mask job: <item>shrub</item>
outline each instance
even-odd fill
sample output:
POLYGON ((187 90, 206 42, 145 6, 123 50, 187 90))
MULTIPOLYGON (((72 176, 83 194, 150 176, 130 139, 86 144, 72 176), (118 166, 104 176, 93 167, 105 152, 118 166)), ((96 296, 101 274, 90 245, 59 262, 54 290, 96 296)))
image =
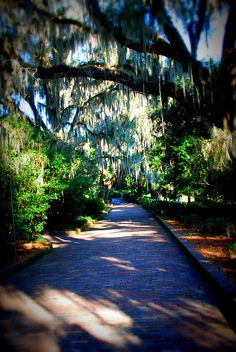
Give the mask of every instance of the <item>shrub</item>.
POLYGON ((207 233, 222 234, 227 235, 229 231, 229 227, 231 227, 231 235, 235 233, 236 224, 235 213, 235 205, 231 204, 227 204, 211 203, 203 205, 204 204, 190 203, 184 203, 161 201, 145 196, 138 198, 138 201, 147 208, 156 214, 164 218, 175 219, 182 221, 186 226, 193 227, 198 229, 207 233))
POLYGON ((80 227, 81 228, 88 224, 90 224, 94 221, 93 220, 90 216, 77 216, 75 219, 75 223, 76 227, 80 227))
POLYGON ((122 191, 120 190, 111 189, 109 192, 108 197, 109 201, 110 200, 113 198, 121 198, 123 195, 122 191))
POLYGON ((46 132, 38 130, 32 127, 19 115, 13 115, 1 120, 0 138, 3 143, 0 149, 0 158, 1 170, 0 177, 1 185, 0 189, 2 196, 0 210, 4 215, 4 219, 7 224, 4 228, 0 228, 2 238, 6 243, 12 231, 14 222, 16 232, 21 236, 27 236, 30 241, 43 230, 46 224, 54 225, 62 222, 66 223, 73 222, 76 215, 85 215, 87 210, 90 215, 98 215, 105 207, 104 203, 97 198, 99 190, 98 184, 99 170, 93 156, 77 150, 46 132))
POLYGON ((93 197, 85 199, 84 210, 84 214, 95 216, 97 216, 101 214, 105 209, 106 211, 106 206, 104 202, 100 199, 98 198, 93 197))

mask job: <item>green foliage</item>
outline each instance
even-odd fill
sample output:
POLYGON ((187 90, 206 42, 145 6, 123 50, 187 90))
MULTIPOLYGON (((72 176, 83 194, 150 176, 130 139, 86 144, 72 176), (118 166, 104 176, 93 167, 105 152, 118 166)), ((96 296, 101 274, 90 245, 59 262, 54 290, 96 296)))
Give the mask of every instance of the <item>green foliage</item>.
POLYGON ((50 212, 50 222, 49 220, 50 228, 61 223, 66 224, 74 223, 75 217, 79 214, 96 216, 104 210, 105 204, 98 198, 99 188, 99 170, 95 160, 92 154, 89 159, 88 156, 78 152, 73 158, 70 165, 71 169, 70 177, 66 181, 66 187, 63 191, 63 193, 59 199, 53 202, 53 206, 50 212))
POLYGON ((75 224, 76 226, 81 228, 87 226, 85 225, 89 226, 88 225, 93 223, 93 219, 89 216, 77 216, 75 219, 75 224))
POLYGON ((109 192, 108 198, 109 198, 110 201, 112 198, 120 198, 124 195, 123 194, 121 190, 111 189, 109 192))
POLYGON ((38 153, 35 151, 27 150, 22 154, 15 157, 13 163, 15 171, 13 174, 13 185, 15 200, 15 219, 18 230, 25 234, 31 235, 35 233, 39 233, 42 231, 47 219, 47 211, 49 207, 50 195, 46 191, 44 175, 44 166, 47 162, 44 153, 38 153))
POLYGON ((31 239, 38 235, 44 228, 46 224, 54 225, 57 221, 64 222, 74 221, 74 217, 80 214, 97 215, 104 209, 105 205, 98 197, 99 189, 98 183, 99 179, 99 170, 93 155, 86 155, 82 152, 73 150, 71 146, 66 144, 47 133, 34 129, 19 115, 13 115, 2 120, 1 142, 1 165, 5 172, 1 174, 1 187, 4 198, 1 202, 1 209, 6 215, 9 223, 5 233, 11 233, 14 222, 18 236, 26 236, 31 239))
POLYGON ((150 210, 154 213, 166 219, 176 219, 182 221, 186 226, 194 228, 204 232, 209 233, 229 235, 229 227, 234 229, 230 235, 235 235, 236 222, 235 215, 236 207, 235 205, 219 203, 209 203, 203 204, 194 202, 192 203, 182 203, 176 202, 162 201, 148 197, 149 196, 143 196, 137 199, 141 204, 150 210))
POLYGON ((48 243, 48 242, 45 238, 40 235, 36 235, 38 236, 35 236, 35 241, 43 245, 49 244, 48 243))
POLYGON ((155 186, 155 189, 166 198, 175 199, 180 196, 185 195, 189 197, 194 196, 201 196, 204 191, 204 185, 206 184, 207 174, 207 164, 202 153, 201 148, 202 138, 194 136, 186 136, 178 139, 167 136, 161 137, 149 153, 149 163, 152 168, 152 170, 157 172, 157 178, 155 186))
POLYGON ((128 199, 135 199, 139 196, 141 195, 141 188, 136 179, 131 175, 127 175, 124 180, 124 188, 122 192, 123 196, 128 199))
POLYGON ((233 244, 229 244, 228 247, 230 250, 236 251, 236 243, 231 243, 233 244))
POLYGON ((177 196, 185 195, 189 196, 202 196, 204 191, 204 185, 206 184, 207 176, 207 164, 202 152, 201 148, 202 138, 197 137, 193 136, 185 136, 179 144, 180 145, 172 146, 173 153, 175 160, 174 166, 176 169, 175 173, 176 177, 173 183, 173 185, 175 188, 177 196))
POLYGON ((199 136, 203 134, 192 121, 191 125, 188 121, 190 119, 177 103, 171 103, 164 111, 165 127, 165 131, 160 127, 161 119, 158 106, 148 112, 151 119, 156 118, 158 122, 157 127, 157 136, 156 141, 152 148, 148 152, 148 161, 155 179, 151 189, 157 197, 161 197, 167 200, 175 200, 179 199, 183 196, 197 200, 201 199, 207 201, 211 200, 213 201, 234 202, 236 195, 232 186, 233 180, 236 176, 236 167, 234 159, 232 160, 229 154, 230 145, 232 144, 232 137, 227 132, 213 127, 211 138, 204 138, 199 136))
POLYGON ((107 209, 106 205, 105 205, 104 201, 97 197, 89 197, 91 198, 86 198, 85 203, 85 208, 84 213, 88 214, 89 215, 97 216, 101 214, 101 213, 107 209))

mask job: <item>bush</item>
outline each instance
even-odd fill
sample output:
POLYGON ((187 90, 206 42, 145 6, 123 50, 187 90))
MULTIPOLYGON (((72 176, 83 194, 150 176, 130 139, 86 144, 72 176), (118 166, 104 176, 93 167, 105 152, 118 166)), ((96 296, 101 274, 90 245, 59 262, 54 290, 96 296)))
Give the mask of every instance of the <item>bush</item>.
POLYGON ((85 199, 84 206, 83 214, 91 215, 95 217, 99 215, 104 211, 106 210, 106 206, 104 202, 99 198, 91 197, 93 198, 89 198, 85 199))
POLYGON ((123 192, 121 190, 117 190, 113 189, 115 190, 110 190, 108 195, 108 199, 111 200, 113 198, 121 198, 123 196, 123 192))
POLYGON ((77 216, 75 219, 75 223, 76 227, 80 227, 81 228, 89 224, 92 224, 93 223, 93 219, 89 216, 77 216))
POLYGON ((145 196, 138 198, 139 203, 149 209, 154 213, 164 218, 175 219, 182 221, 186 226, 191 227, 198 229, 207 233, 222 234, 227 235, 229 226, 235 229, 236 227, 236 221, 235 217, 236 209, 236 205, 230 204, 210 203, 205 205, 196 203, 184 203, 161 201, 145 196))
POLYGON ((99 191, 99 170, 93 155, 88 155, 83 152, 75 149, 46 132, 38 130, 32 127, 19 115, 13 115, 1 120, 0 138, 3 142, 0 151, 0 162, 1 168, 0 179, 1 183, 0 188, 2 196, 0 210, 4 215, 5 227, 0 226, 1 239, 7 242, 10 238, 12 232, 14 219, 15 229, 21 238, 27 236, 29 240, 33 239, 48 225, 52 226, 56 225, 73 223, 76 216, 81 215, 92 215, 96 216, 105 209, 104 203, 97 198, 99 191))

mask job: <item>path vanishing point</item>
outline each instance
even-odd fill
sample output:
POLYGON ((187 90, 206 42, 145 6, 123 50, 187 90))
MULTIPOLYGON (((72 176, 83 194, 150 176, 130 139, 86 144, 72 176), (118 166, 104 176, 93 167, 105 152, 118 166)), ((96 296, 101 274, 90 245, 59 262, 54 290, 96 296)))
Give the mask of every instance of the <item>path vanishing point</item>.
POLYGON ((53 251, 4 281, 0 287, 0 330, 1 334, 0 351, 29 352, 130 351, 181 352, 214 351, 224 352, 236 350, 236 334, 231 328, 218 307, 215 293, 202 275, 164 229, 150 213, 138 205, 126 202, 115 205, 106 218, 100 221, 90 229, 75 236, 58 235, 53 237, 53 251))

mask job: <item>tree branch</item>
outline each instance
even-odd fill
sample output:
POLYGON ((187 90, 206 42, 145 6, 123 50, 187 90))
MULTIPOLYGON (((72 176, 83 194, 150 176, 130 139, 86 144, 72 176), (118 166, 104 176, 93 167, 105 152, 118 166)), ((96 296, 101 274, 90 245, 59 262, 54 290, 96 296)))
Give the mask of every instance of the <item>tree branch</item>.
POLYGON ((34 1, 28 0, 18 0, 17 2, 22 9, 27 10, 30 12, 34 11, 35 12, 40 16, 53 22, 58 24, 69 25, 74 25, 88 32, 92 32, 92 28, 79 21, 75 19, 60 16, 53 14, 45 9, 35 4, 34 1))
MULTIPOLYGON (((165 33, 169 39, 170 43, 161 38, 157 35, 155 40, 150 41, 145 44, 145 52, 152 54, 161 55, 167 57, 183 64, 183 69, 188 72, 188 64, 192 65, 193 78, 196 85, 200 81, 199 77, 204 73, 205 77, 208 73, 207 70, 202 69, 202 65, 192 57, 187 48, 179 33, 173 24, 164 7, 163 1, 159 1, 157 6, 153 5, 157 3, 152 1, 152 8, 153 12, 156 11, 156 17, 163 20, 162 16, 164 16, 164 25, 165 33)), ((94 20, 98 23, 100 28, 102 28, 118 42, 122 45, 140 53, 144 53, 144 45, 143 41, 138 42, 125 36, 120 25, 115 25, 101 10, 97 0, 86 0, 86 5, 89 13, 94 20)), ((94 28, 94 26, 90 27, 85 24, 73 19, 67 18, 61 16, 59 17, 54 14, 52 14, 44 9, 39 7, 31 0, 26 0, 29 7, 43 17, 57 24, 71 24, 79 27, 84 31, 96 33, 99 31, 94 28)), ((24 5, 24 1, 19 1, 22 2, 22 6, 24 5)))
MULTIPOLYGON (((118 86, 116 85, 111 87, 110 87, 106 90, 98 93, 91 97, 81 106, 77 106, 77 107, 77 110, 74 116, 73 120, 71 124, 71 129, 73 129, 76 124, 80 124, 77 121, 77 120, 79 113, 83 113, 84 110, 95 100, 99 98, 100 99, 101 99, 107 94, 111 92, 119 90, 118 86)), ((67 109, 71 107, 70 106, 66 108, 67 109)), ((73 107, 76 107, 76 106, 72 106, 73 107)))
MULTIPOLYGON (((87 0, 86 2, 88 10, 90 14, 101 27, 108 33, 113 35, 114 39, 120 43, 120 44, 125 46, 142 54, 144 50, 144 45, 143 41, 139 42, 126 37, 122 31, 121 26, 114 25, 114 23, 101 11, 97 0, 87 0)), ((180 62, 182 58, 176 54, 176 52, 167 41, 159 37, 154 41, 145 44, 145 51, 148 53, 166 56, 180 62)))
POLYGON ((155 16, 159 23, 163 25, 164 32, 168 39, 172 48, 180 58, 182 58, 181 62, 189 61, 190 59, 190 62, 194 61, 187 48, 181 36, 176 28, 173 24, 171 19, 166 10, 165 7, 163 0, 153 1, 147 0, 147 1, 150 5, 152 12, 153 16, 155 16))
POLYGON ((198 10, 197 12, 198 18, 197 22, 196 20, 191 21, 188 26, 188 31, 190 39, 192 56, 196 59, 198 45, 203 28, 203 26, 205 21, 207 4, 207 0, 200 0, 198 4, 198 10))
POLYGON ((187 100, 190 99, 190 95, 189 98, 187 93, 184 98, 183 89, 177 87, 174 83, 170 82, 161 82, 156 78, 149 78, 145 81, 142 79, 126 72, 121 69, 115 68, 108 68, 102 65, 96 64, 86 64, 76 67, 72 67, 64 65, 60 65, 49 68, 39 67, 36 74, 36 77, 42 79, 52 79, 61 78, 68 77, 66 78, 84 77, 88 77, 100 80, 111 81, 119 83, 129 87, 138 92, 143 94, 150 94, 156 96, 160 95, 159 89, 161 85, 161 92, 162 96, 168 96, 178 100, 183 105, 187 105, 187 100))
MULTIPOLYGON (((198 85, 203 78, 206 82, 208 79, 209 73, 189 52, 180 34, 173 24, 171 19, 166 10, 164 5, 163 0, 155 1, 145 0, 150 6, 153 15, 158 21, 158 22, 163 24, 164 31, 170 43, 161 38, 157 35, 157 39, 145 44, 145 50, 147 53, 165 56, 178 62, 182 63, 184 72, 188 72, 190 64, 192 67, 192 71, 194 83, 198 85)), ((123 33, 120 25, 118 26, 113 23, 101 10, 97 0, 86 0, 87 9, 91 16, 99 25, 104 30, 111 35, 122 45, 140 53, 144 53, 144 41, 138 42, 126 37, 123 33)), ((199 11, 202 17, 203 6, 205 0, 203 0, 199 6, 199 11)), ((196 35, 200 35, 198 32, 202 29, 201 25, 197 25, 196 31, 196 35)))
POLYGON ((202 111, 200 107, 198 108, 193 102, 192 96, 187 92, 184 93, 182 88, 171 82, 163 81, 159 81, 157 77, 149 78, 145 81, 142 79, 117 68, 108 68, 102 65, 96 64, 86 64, 78 67, 72 67, 64 65, 61 65, 50 68, 39 67, 36 76, 37 77, 45 80, 68 77, 72 78, 81 77, 88 77, 100 80, 111 81, 116 82, 129 87, 134 90, 142 94, 149 94, 155 96, 160 96, 160 92, 162 97, 170 97, 176 100, 185 108, 190 112, 200 117, 200 121, 209 135, 211 127, 208 117, 205 116, 205 111, 202 111))

